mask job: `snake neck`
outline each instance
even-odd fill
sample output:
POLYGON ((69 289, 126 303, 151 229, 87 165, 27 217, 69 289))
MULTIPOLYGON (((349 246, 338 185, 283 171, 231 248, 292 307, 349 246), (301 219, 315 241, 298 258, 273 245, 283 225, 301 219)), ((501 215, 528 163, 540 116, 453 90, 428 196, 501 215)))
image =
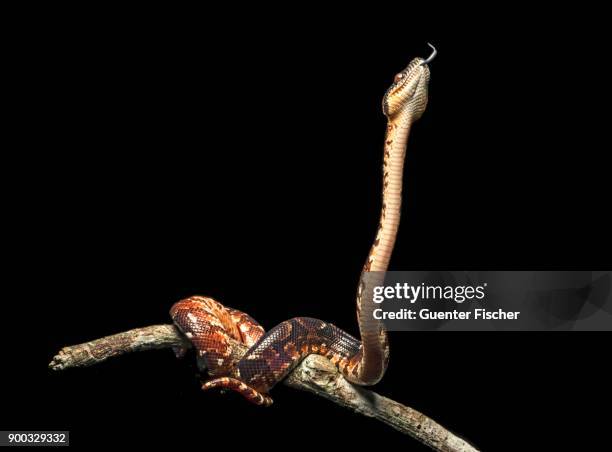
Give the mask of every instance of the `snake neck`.
POLYGON ((385 272, 388 268, 398 231, 401 211, 401 200, 403 180, 403 171, 406 152, 406 147, 412 121, 411 116, 406 113, 388 121, 384 150, 382 204, 379 225, 375 240, 372 246, 363 270, 365 272, 385 272))
POLYGON ((382 321, 374 319, 373 312, 375 308, 372 298, 372 287, 384 284, 384 272, 387 270, 395 243, 400 219, 403 171, 407 142, 413 117, 408 113, 404 113, 388 120, 384 149, 382 204, 378 230, 360 278, 357 297, 357 315, 362 345, 359 355, 354 357, 354 366, 350 375, 344 375, 355 384, 370 385, 377 383, 385 373, 389 357, 387 333, 382 321))

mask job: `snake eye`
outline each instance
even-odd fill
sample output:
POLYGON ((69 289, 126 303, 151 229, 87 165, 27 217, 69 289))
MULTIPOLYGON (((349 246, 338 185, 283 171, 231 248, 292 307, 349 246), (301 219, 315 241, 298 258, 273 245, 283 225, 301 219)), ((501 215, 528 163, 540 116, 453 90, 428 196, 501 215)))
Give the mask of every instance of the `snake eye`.
POLYGON ((396 83, 402 79, 405 75, 403 72, 399 72, 401 73, 396 74, 394 78, 394 82, 396 83))

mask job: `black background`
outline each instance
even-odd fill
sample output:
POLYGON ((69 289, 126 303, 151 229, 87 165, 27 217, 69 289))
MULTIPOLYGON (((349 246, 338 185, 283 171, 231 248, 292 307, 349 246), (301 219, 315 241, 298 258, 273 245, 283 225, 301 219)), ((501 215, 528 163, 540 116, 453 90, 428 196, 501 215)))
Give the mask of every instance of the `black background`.
MULTIPOLYGON (((141 11, 134 14, 83 14, 73 20, 61 13, 49 21, 45 12, 28 16, 9 41, 16 58, 14 93, 19 99, 10 120, 28 124, 14 146, 19 176, 6 193, 18 219, 12 241, 20 250, 11 267, 19 272, 4 323, 12 337, 9 349, 21 358, 3 363, 1 429, 70 429, 73 446, 140 444, 200 448, 224 442, 233 448, 253 442, 272 450, 288 448, 288 441, 327 448, 363 446, 364 439, 395 447, 425 448, 382 424, 281 386, 273 390, 275 404, 269 409, 255 408, 236 396, 201 392, 192 357, 178 362, 169 350, 121 357, 95 367, 52 374, 45 366, 59 348, 135 327, 169 322, 168 309, 177 299, 203 293, 250 314, 268 328, 292 316, 317 316, 357 335, 353 301, 357 279, 378 223, 384 120, 379 103, 393 76, 415 56, 427 56, 426 41, 436 44, 440 56, 431 64, 430 105, 411 133, 406 164, 403 217, 391 269, 598 269, 609 262, 609 203, 607 118, 598 111, 608 98, 603 42, 596 26, 579 33, 554 20, 505 23, 502 11, 484 20, 444 27, 439 20, 421 33, 412 26, 415 18, 392 13, 390 18, 288 12, 283 21, 209 12, 170 14, 141 11)), ((605 366, 609 335, 594 333, 435 333, 393 333, 390 368, 376 390, 421 411, 485 450, 541 449, 573 443, 592 451, 604 439, 604 419, 594 411, 609 404, 609 378, 605 366)))

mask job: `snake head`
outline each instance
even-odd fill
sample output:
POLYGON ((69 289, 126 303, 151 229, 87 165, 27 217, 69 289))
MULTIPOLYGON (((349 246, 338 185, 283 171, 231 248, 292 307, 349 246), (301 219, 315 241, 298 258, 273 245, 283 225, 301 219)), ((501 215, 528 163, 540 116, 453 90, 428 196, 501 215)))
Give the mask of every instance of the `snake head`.
POLYGON ((428 87, 430 76, 428 64, 432 57, 425 60, 421 58, 416 58, 411 61, 407 67, 396 75, 393 83, 387 91, 383 99, 383 113, 390 119, 395 117, 400 114, 410 114, 413 119, 419 119, 425 110, 427 104, 428 94, 428 87))

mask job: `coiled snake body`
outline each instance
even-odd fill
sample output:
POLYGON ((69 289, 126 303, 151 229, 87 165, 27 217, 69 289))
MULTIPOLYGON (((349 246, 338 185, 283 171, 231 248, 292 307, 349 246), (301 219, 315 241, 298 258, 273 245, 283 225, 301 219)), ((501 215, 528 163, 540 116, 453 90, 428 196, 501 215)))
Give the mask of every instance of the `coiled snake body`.
POLYGON ((373 303, 365 288, 367 275, 380 275, 387 270, 399 226, 403 169, 407 140, 412 123, 423 115, 427 102, 429 75, 428 64, 436 53, 435 48, 433 54, 426 60, 415 58, 402 72, 398 73, 383 99, 383 111, 388 120, 384 149, 382 210, 377 234, 363 269, 358 286, 356 305, 361 341, 331 324, 314 318, 298 317, 281 323, 266 333, 256 321, 246 314, 226 307, 211 298, 191 297, 176 303, 171 309, 170 313, 175 324, 191 341, 198 354, 199 363, 214 378, 204 383, 203 389, 220 388, 235 390, 256 404, 269 405, 273 402, 267 392, 279 382, 309 354, 315 353, 325 356, 335 364, 347 380, 357 385, 373 385, 381 379, 387 368, 389 353, 387 333, 382 322, 373 318, 373 303), (246 354, 236 363, 231 360, 232 351, 228 338, 238 340, 250 347, 246 354))

